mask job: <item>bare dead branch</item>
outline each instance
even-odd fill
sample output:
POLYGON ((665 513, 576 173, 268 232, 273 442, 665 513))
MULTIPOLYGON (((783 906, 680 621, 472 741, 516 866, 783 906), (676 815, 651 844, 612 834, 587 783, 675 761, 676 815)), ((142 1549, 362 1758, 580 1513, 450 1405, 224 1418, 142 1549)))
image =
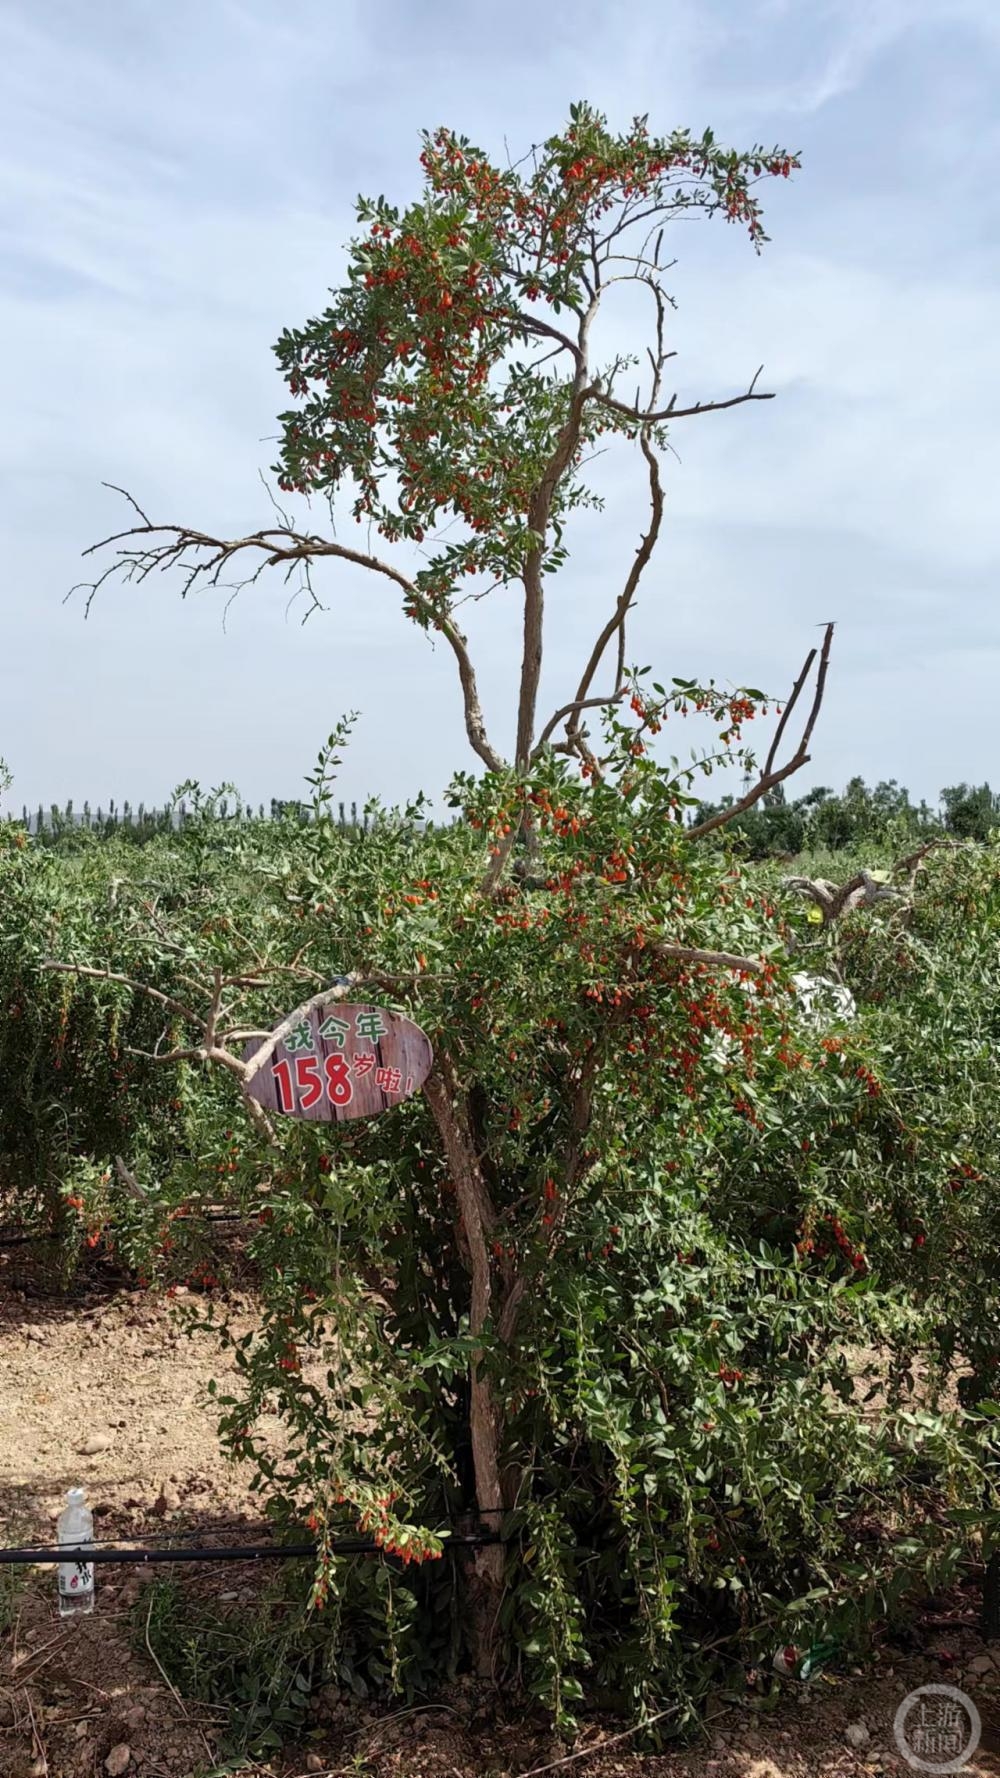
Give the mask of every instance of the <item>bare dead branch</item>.
POLYGON ((773 768, 784 732, 814 663, 817 651, 813 648, 809 653, 802 669, 783 708, 764 766, 764 776, 768 775, 773 768))
POLYGON ((935 835, 913 852, 895 862, 887 873, 892 877, 907 876, 909 880, 904 889, 876 881, 871 871, 861 870, 839 886, 825 879, 811 879, 800 876, 785 878, 785 886, 803 894, 821 909, 824 927, 831 925, 850 907, 861 905, 874 905, 879 902, 912 895, 917 870, 922 859, 936 848, 963 850, 963 842, 935 835))
POLYGON ((966 842, 943 836, 934 836, 922 844, 917 850, 896 862, 891 868, 893 876, 905 873, 912 875, 925 856, 935 849, 956 850, 966 850, 966 842))
POLYGON ((676 393, 666 408, 659 411, 639 412, 633 407, 597 390, 589 390, 589 398, 641 425, 651 425, 717 411, 722 411, 755 401, 769 401, 775 398, 774 392, 757 392, 754 385, 760 373, 759 369, 747 391, 740 395, 716 401, 696 403, 684 408, 676 406, 676 393))
MULTIPOLYGON (((625 624, 643 573, 654 551, 661 528, 664 505, 658 460, 645 434, 640 439, 640 446, 648 466, 651 513, 649 528, 641 540, 624 587, 615 609, 597 639, 580 681, 574 702, 579 710, 585 707, 590 688, 606 649, 617 632, 619 640, 618 657, 618 673, 614 697, 603 702, 612 702, 622 695, 621 679, 624 665, 625 624)), ((571 721, 567 738, 574 739, 580 725, 571 721)))
MULTIPOLYGON (((572 750, 577 751, 580 732, 578 715, 584 708, 591 707, 590 690, 607 647, 617 633, 618 643, 615 688, 611 698, 597 701, 605 705, 622 697, 625 661, 625 625, 643 573, 653 553, 660 533, 664 506, 658 459, 650 443, 648 427, 643 427, 638 440, 648 468, 651 515, 648 530, 642 538, 625 584, 614 611, 598 637, 582 675, 573 703, 557 714, 543 732, 539 748, 564 718, 568 715, 567 740, 572 750)), ((665 343, 665 297, 655 278, 643 276, 639 280, 651 289, 656 307, 656 352, 649 351, 652 371, 651 405, 656 407, 664 366, 669 356, 665 343)), ((595 771, 595 763, 591 757, 590 769, 595 771)))
MULTIPOLYGON (((688 829, 688 838, 698 838, 730 822, 755 804, 773 788, 804 766, 809 760, 808 748, 823 700, 835 625, 830 623, 825 626, 824 640, 821 647, 812 704, 798 745, 791 759, 783 767, 775 768, 776 741, 772 744, 765 767, 756 784, 742 797, 729 807, 688 829)), ((786 725, 790 709, 794 707, 816 658, 816 650, 811 650, 784 710, 779 729, 779 735, 786 725)))
POLYGON ((438 609, 405 573, 374 555, 352 549, 332 539, 298 532, 283 524, 226 540, 177 524, 153 524, 128 492, 118 489, 142 517, 144 523, 108 536, 84 551, 85 558, 114 547, 114 558, 94 582, 80 584, 87 591, 86 610, 105 581, 117 576, 127 583, 141 584, 150 574, 176 566, 184 569, 183 597, 198 583, 216 587, 232 562, 246 552, 260 554, 261 560, 243 584, 251 584, 268 568, 301 564, 307 571, 310 564, 323 558, 342 561, 390 580, 423 615, 431 629, 444 635, 456 659, 462 690, 466 729, 470 745, 491 771, 502 769, 503 762, 489 742, 467 638, 449 614, 438 609))
POLYGON ((121 495, 132 507, 144 524, 149 526, 151 522, 147 515, 129 491, 115 484, 108 482, 102 482, 102 486, 121 495))

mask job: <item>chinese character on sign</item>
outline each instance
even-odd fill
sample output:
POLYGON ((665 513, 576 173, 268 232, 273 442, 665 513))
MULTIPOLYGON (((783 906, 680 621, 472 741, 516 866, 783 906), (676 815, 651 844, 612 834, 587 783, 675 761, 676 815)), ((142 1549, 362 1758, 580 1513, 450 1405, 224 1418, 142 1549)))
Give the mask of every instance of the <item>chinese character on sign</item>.
POLYGON ((248 1038, 243 1056, 248 1066, 247 1093, 260 1105, 283 1116, 329 1122, 368 1117, 392 1111, 426 1081, 434 1057, 427 1035, 404 1014, 366 1002, 355 1004, 339 997, 348 982, 342 978, 287 1015, 266 1042, 248 1038))

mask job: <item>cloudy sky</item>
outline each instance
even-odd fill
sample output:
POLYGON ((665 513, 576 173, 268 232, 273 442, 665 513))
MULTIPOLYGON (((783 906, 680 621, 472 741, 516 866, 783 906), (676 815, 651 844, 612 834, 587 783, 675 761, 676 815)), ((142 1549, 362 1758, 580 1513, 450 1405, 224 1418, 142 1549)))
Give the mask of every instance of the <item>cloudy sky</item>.
MULTIPOLYGON (((959 778, 1000 777, 992 736, 1000 651, 997 415, 1000 411, 999 9, 995 0, 556 0, 282 0, 0 0, 0 750, 16 776, 9 803, 161 800, 180 779, 235 780, 252 800, 298 795, 318 746, 343 710, 362 712, 342 783, 347 796, 437 793, 467 756, 449 660, 403 621, 388 594, 349 571, 322 578, 327 611, 303 626, 274 581, 242 596, 223 629, 221 596, 181 603, 170 582, 103 592, 89 619, 63 595, 81 573, 80 550, 119 524, 121 507, 101 482, 125 483, 155 515, 221 529, 258 526, 270 513, 257 473, 273 461, 274 416, 284 397, 270 348, 281 329, 313 314, 341 278, 355 194, 415 195, 419 128, 448 122, 491 152, 520 151, 558 126, 573 98, 590 98, 619 125, 648 110, 653 129, 686 124, 742 146, 756 139, 802 151, 803 173, 767 191, 765 257, 720 224, 684 228, 677 241, 677 388, 691 398, 738 391, 761 361, 778 400, 675 427, 666 540, 637 614, 632 655, 668 674, 704 674, 782 690, 825 619, 839 622, 830 697, 803 784, 893 776, 928 798, 959 778)), ((578 554, 555 595, 545 697, 561 702, 633 551, 642 510, 623 462, 606 515, 585 521, 578 554)), ((518 642, 513 606, 475 613, 485 703, 506 743, 518 642)))

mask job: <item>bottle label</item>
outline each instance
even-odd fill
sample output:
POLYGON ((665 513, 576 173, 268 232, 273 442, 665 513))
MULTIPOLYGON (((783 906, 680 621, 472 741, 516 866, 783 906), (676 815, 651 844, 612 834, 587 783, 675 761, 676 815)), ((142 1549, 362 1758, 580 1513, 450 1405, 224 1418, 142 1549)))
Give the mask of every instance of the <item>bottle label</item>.
POLYGON ((61 1596, 78 1596, 92 1592, 94 1588, 93 1564, 72 1562, 58 1565, 58 1591, 61 1596))

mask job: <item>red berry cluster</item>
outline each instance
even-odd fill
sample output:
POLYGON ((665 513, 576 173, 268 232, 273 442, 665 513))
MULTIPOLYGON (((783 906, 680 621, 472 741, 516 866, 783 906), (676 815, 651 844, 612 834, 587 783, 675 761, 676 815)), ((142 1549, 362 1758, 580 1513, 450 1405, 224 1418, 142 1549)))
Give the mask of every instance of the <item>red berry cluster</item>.
MULTIPOLYGON (((839 1218, 835 1216, 822 1218, 829 1230, 832 1242, 856 1272, 867 1270, 867 1261, 863 1251, 855 1246, 845 1231, 839 1218)), ((802 1258, 813 1253, 818 1260, 827 1257, 832 1250, 830 1241, 816 1242, 810 1233, 804 1233, 796 1245, 796 1250, 802 1258)))

